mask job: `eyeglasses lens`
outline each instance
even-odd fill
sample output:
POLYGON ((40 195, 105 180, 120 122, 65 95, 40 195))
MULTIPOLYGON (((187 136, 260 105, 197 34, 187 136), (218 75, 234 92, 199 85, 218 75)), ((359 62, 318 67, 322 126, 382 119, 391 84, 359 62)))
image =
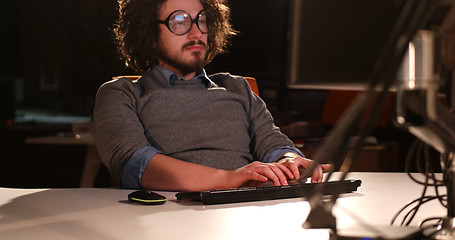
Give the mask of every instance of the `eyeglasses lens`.
POLYGON ((187 13, 183 11, 178 11, 173 14, 169 19, 169 28, 176 34, 182 34, 186 33, 191 26, 191 18, 188 13, 187 13))
POLYGON ((205 12, 203 12, 198 16, 197 20, 197 24, 202 33, 207 33, 207 21, 205 12))
POLYGON ((198 19, 198 26, 201 31, 201 32, 206 33, 210 32, 215 24, 215 18, 212 12, 208 11, 203 11, 199 14, 198 19))
MULTIPOLYGON (((182 35, 186 33, 191 29, 193 21, 191 17, 187 12, 183 11, 177 11, 170 16, 169 21, 169 27, 171 31, 178 35, 182 35)), ((198 27, 202 33, 208 33, 211 29, 214 22, 214 18, 211 13, 206 11, 202 11, 195 20, 198 27)))

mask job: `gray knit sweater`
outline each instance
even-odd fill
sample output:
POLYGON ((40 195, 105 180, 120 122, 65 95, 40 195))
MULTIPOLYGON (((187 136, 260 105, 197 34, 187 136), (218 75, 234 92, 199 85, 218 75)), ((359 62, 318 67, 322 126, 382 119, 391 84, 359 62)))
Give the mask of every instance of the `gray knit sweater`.
POLYGON ((94 112, 94 135, 97 148, 103 162, 109 169, 114 180, 119 183, 125 166, 129 159, 136 150, 145 146, 153 146, 167 155, 181 160, 221 169, 232 170, 248 164, 253 161, 260 160, 270 151, 281 146, 293 146, 292 142, 274 125, 272 117, 261 99, 252 93, 247 82, 244 78, 225 73, 209 76, 210 80, 190 81, 178 81, 175 86, 169 86, 168 80, 156 69, 135 81, 124 78, 112 81, 102 85, 97 94, 94 112))

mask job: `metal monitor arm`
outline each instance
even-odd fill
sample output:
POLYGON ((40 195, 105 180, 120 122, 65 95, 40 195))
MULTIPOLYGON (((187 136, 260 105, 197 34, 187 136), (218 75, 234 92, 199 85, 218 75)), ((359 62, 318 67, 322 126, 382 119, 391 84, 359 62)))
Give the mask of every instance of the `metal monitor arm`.
POLYGON ((438 91, 439 87, 438 78, 434 73, 435 45, 435 37, 433 33, 429 31, 419 31, 413 41, 409 44, 409 48, 404 58, 403 64, 399 73, 399 82, 397 96, 397 110, 396 123, 442 154, 441 163, 445 173, 445 182, 447 189, 447 215, 442 224, 440 232, 455 234, 455 114, 442 100, 438 98, 438 91))

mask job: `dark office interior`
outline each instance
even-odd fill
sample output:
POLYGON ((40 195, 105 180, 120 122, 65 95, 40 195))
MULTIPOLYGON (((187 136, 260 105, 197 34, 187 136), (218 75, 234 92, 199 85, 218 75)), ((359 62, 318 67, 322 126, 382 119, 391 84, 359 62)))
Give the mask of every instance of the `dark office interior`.
MULTIPOLYGON (((96 92, 99 86, 114 76, 133 74, 118 57, 111 30, 116 19, 116 1, 110 0, 0 0, 1 46, 0 71, 0 187, 78 187, 86 151, 86 146, 75 145, 29 144, 25 142, 26 138, 72 132, 73 122, 90 121, 96 92)), ((241 33, 232 40, 229 52, 216 57, 206 69, 208 73, 224 72, 256 78, 261 95, 279 126, 298 144, 302 143, 310 155, 324 137, 319 133, 308 137, 308 133, 298 129, 308 123, 321 123, 328 90, 299 90, 286 88, 288 53, 288 36, 290 8, 288 0, 230 0, 234 28, 241 33)), ((406 153, 414 138, 404 130, 396 129, 388 122, 391 112, 385 112, 387 124, 374 128, 371 134, 385 148, 381 150, 370 149, 364 161, 371 156, 388 159, 384 164, 372 169, 364 166, 357 170, 394 171, 403 171, 406 153)), ((101 167, 94 187, 110 187, 109 174, 106 168, 101 167)), ((332 125, 318 125, 329 131, 332 125)))

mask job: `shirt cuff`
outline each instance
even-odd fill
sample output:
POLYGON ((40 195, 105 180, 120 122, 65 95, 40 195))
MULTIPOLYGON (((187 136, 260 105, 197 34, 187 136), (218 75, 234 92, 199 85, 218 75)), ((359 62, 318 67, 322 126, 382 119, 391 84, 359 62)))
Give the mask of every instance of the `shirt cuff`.
POLYGON ((162 152, 151 146, 145 146, 147 147, 142 147, 136 150, 131 157, 126 165, 122 175, 121 184, 122 188, 135 189, 140 189, 142 175, 146 167, 153 156, 157 154, 162 154, 162 152))
POLYGON ((277 161, 280 157, 286 153, 291 152, 295 153, 301 156, 301 157, 305 157, 303 153, 298 149, 294 147, 288 146, 282 146, 284 147, 279 147, 266 154, 266 155, 262 161, 262 162, 267 163, 272 163, 277 161))

